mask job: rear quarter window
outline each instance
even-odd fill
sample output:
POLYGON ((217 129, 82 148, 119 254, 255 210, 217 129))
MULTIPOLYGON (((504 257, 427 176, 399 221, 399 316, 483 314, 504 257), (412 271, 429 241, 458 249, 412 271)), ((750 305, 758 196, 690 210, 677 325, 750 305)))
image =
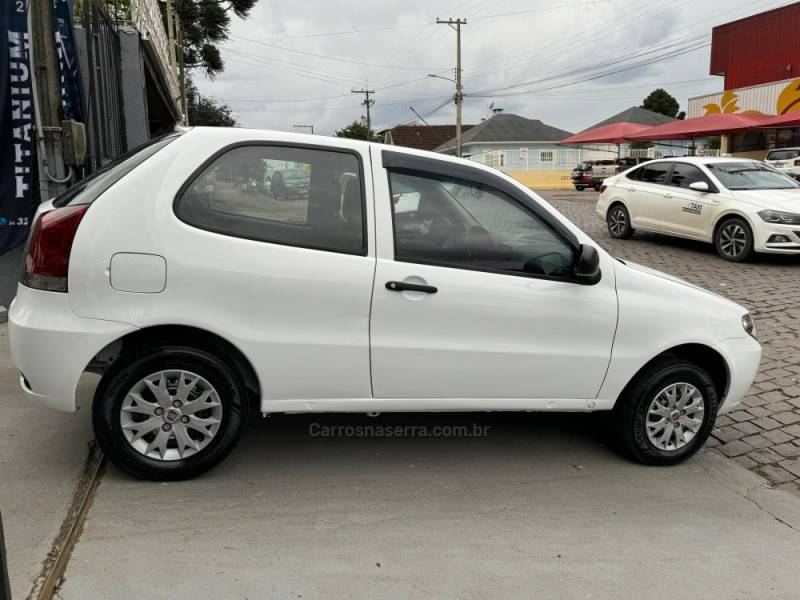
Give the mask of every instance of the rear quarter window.
POLYGON ((265 242, 352 254, 366 255, 366 228, 361 158, 355 154, 345 151, 253 143, 235 146, 219 153, 199 169, 184 185, 175 202, 175 212, 180 219, 189 225, 224 235, 265 242))

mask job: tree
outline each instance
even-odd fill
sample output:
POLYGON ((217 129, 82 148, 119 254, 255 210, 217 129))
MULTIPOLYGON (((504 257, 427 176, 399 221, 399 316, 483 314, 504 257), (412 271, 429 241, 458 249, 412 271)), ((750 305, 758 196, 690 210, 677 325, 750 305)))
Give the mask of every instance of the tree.
POLYGON ((188 121, 190 125, 205 126, 234 127, 237 123, 230 108, 226 105, 218 101, 201 95, 191 80, 187 78, 187 99, 188 121))
POLYGON ((364 140, 375 141, 375 135, 374 131, 370 129, 368 133, 366 125, 359 121, 354 121, 348 126, 335 132, 335 136, 338 137, 364 140))
POLYGON ((189 69, 201 69, 207 77, 213 79, 215 75, 224 70, 224 64, 217 44, 228 39, 230 31, 231 14, 246 20, 257 0, 175 0, 175 5, 183 32, 183 46, 184 66, 189 69))
POLYGON ((662 88, 658 88, 649 94, 642 103, 641 108, 665 115, 672 118, 685 118, 685 112, 679 113, 679 104, 676 99, 662 88))

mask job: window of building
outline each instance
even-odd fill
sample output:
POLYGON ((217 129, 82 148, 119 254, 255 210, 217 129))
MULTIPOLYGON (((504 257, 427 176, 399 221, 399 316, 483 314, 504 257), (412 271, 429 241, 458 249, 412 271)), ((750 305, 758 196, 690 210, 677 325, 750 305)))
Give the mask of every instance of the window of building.
POLYGON ((248 145, 234 148, 221 155, 194 177, 185 189, 177 204, 176 211, 180 218, 191 225, 226 235, 268 242, 364 255, 366 248, 365 225, 360 160, 351 153, 324 150, 266 145, 248 145))
POLYGON ((541 150, 540 153, 540 162, 545 163, 550 163, 554 162, 554 151, 550 150, 541 150))
POLYGON ((425 174, 389 171, 394 213, 395 260, 417 262, 451 267, 559 278, 569 277, 573 274, 574 249, 538 217, 503 192, 482 184, 463 179, 425 174))

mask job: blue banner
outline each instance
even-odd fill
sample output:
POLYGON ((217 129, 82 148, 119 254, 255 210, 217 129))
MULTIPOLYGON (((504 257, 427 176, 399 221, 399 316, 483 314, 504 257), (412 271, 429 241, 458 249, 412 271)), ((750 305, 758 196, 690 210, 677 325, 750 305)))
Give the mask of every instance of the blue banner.
POLYGON ((64 118, 83 122, 83 104, 79 65, 77 58, 72 15, 73 11, 73 0, 54 0, 54 25, 56 46, 59 62, 61 81, 61 94, 64 111, 64 118))
POLYGON ((27 29, 28 0, 0 0, 0 104, 0 190, 0 255, 18 246, 26 240, 33 215, 39 203, 39 186, 36 156, 33 99, 29 58, 29 37, 27 29))

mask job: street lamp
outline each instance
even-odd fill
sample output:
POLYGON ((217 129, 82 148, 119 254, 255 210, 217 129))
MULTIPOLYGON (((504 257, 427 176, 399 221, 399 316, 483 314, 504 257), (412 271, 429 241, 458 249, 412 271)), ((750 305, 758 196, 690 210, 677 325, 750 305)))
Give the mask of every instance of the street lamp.
POLYGON ((428 77, 443 79, 454 83, 456 82, 456 80, 450 78, 435 74, 428 74, 428 77))
POLYGON ((312 125, 296 124, 292 126, 295 128, 303 128, 310 129, 310 132, 313 136, 314 132, 314 126, 312 125))

